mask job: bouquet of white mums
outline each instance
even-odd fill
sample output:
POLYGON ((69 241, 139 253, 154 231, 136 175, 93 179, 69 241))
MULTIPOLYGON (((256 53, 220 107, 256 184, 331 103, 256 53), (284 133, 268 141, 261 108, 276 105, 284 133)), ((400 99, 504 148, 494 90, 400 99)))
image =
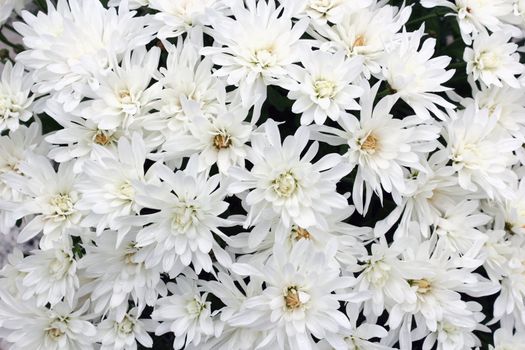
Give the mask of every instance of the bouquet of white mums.
POLYGON ((525 349, 525 64, 525 0, 1 0, 0 5, 0 58, 3 64, 0 85, 0 250, 7 254, 0 268, 0 348, 15 350, 133 350, 147 348, 201 350, 410 350, 525 349))

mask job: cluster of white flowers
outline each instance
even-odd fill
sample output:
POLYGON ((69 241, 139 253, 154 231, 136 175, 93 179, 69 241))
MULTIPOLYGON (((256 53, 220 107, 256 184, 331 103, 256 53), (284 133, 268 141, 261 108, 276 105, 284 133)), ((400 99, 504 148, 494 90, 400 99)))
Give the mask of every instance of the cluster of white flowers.
MULTIPOLYGON (((174 349, 204 350, 415 349, 462 350, 478 348, 525 350, 525 65, 519 61, 525 35, 525 0, 420 0, 415 5, 385 0, 109 0, 47 0, 47 11, 25 10, 8 25, 19 33, 25 49, 3 67, 0 89, 0 233, 17 236, 18 243, 39 242, 30 253, 15 249, 0 273, 0 337, 14 350, 135 350, 142 347, 161 349, 160 340, 167 339, 174 349), (443 56, 437 48, 445 44, 427 34, 424 20, 414 22, 413 9, 420 5, 456 16, 462 57, 443 56), (468 88, 466 93, 452 89, 451 82, 460 78, 468 88), (420 27, 409 32, 409 22, 420 27)), ((28 1, 0 0, 0 23, 28 1)))

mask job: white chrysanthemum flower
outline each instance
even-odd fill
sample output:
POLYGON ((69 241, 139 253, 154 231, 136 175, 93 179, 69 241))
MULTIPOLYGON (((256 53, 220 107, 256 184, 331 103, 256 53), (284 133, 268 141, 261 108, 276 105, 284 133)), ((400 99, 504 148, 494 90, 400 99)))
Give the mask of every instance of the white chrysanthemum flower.
POLYGON ((214 37, 217 47, 206 47, 200 52, 211 56, 213 62, 221 67, 214 73, 218 76, 226 77, 227 83, 239 87, 242 101, 245 108, 257 103, 258 109, 253 113, 257 117, 263 102, 266 98, 266 86, 276 83, 276 79, 286 78, 288 74, 287 67, 299 59, 298 45, 300 38, 307 28, 308 22, 305 18, 294 24, 287 13, 283 13, 281 7, 276 8, 276 0, 264 1, 246 0, 246 6, 243 1, 231 1, 230 5, 234 18, 223 16, 214 18, 212 22, 213 30, 210 34, 214 37))
POLYGON ((98 337, 102 344, 99 350, 137 350, 137 342, 147 348, 151 348, 153 344, 153 340, 147 332, 151 325, 148 320, 140 319, 137 308, 133 308, 125 314, 122 320, 117 320, 115 313, 111 313, 97 325, 98 337))
POLYGON ((79 295, 90 295, 95 313, 102 314, 110 309, 116 313, 115 317, 117 321, 123 320, 128 309, 128 301, 133 301, 140 313, 147 305, 152 306, 156 303, 158 296, 166 294, 166 287, 161 278, 159 269, 155 267, 150 268, 146 267, 143 261, 143 254, 147 254, 143 248, 138 247, 135 238, 135 232, 129 233, 117 247, 117 234, 113 231, 105 231, 100 237, 94 237, 92 241, 84 245, 86 253, 78 262, 77 266, 82 276, 87 279, 79 291, 79 295))
POLYGON ((216 0, 181 0, 177 1, 165 0, 149 0, 149 7, 160 12, 155 13, 155 19, 161 23, 157 35, 160 39, 164 39, 179 36, 186 32, 193 27, 202 26, 209 23, 208 16, 215 15, 225 10, 227 2, 216 0))
POLYGON ((384 190, 392 195, 397 204, 401 204, 401 196, 407 194, 407 182, 405 178, 406 167, 422 172, 427 172, 421 161, 420 156, 434 150, 438 145, 437 140, 440 128, 433 125, 422 124, 421 119, 416 116, 410 116, 403 119, 396 119, 389 113, 396 99, 388 96, 379 101, 374 108, 373 102, 380 84, 376 84, 371 90, 367 90, 360 100, 361 108, 360 119, 352 115, 344 115, 339 118, 338 123, 343 129, 323 127, 319 139, 335 145, 348 144, 348 150, 344 156, 353 167, 357 165, 357 173, 353 184, 354 203, 359 213, 366 213, 374 191, 382 199, 384 190), (363 194, 365 199, 363 204, 363 194))
POLYGON ((493 0, 489 1, 481 0, 457 0, 453 1, 443 0, 421 0, 422 6, 427 7, 443 6, 452 9, 456 14, 459 25, 462 38, 464 42, 468 45, 472 44, 472 39, 477 37, 478 33, 486 33, 487 28, 492 32, 496 32, 503 29, 510 30, 503 22, 504 17, 512 14, 513 10, 513 0, 493 0))
POLYGON ((520 55, 516 52, 518 45, 509 41, 512 36, 502 31, 498 31, 489 35, 483 32, 475 40, 472 48, 466 47, 463 58, 467 63, 467 74, 472 74, 475 80, 480 80, 488 86, 494 85, 499 87, 503 86, 503 82, 514 88, 520 88, 520 84, 515 76, 521 74, 525 71, 524 67, 520 62, 520 55))
POLYGON ((384 240, 381 240, 377 243, 372 244, 370 256, 362 258, 363 264, 357 269, 362 271, 357 278, 356 290, 371 292, 372 298, 364 302, 364 315, 368 317, 380 316, 386 308, 390 308, 395 305, 403 302, 414 303, 416 300, 416 296, 407 281, 409 279, 416 279, 420 275, 417 269, 401 260, 400 257, 403 247, 401 243, 392 245, 390 248, 384 240))
POLYGON ((246 168, 232 168, 230 173, 233 178, 228 190, 236 194, 251 189, 246 198, 246 203, 249 207, 248 216, 245 222, 245 227, 255 224, 262 219, 261 215, 265 208, 272 208, 274 217, 279 217, 284 226, 289 227, 294 223, 304 228, 308 228, 315 225, 322 227, 327 226, 324 216, 339 208, 343 208, 348 205, 346 198, 336 192, 336 183, 349 172, 349 166, 343 163, 341 157, 337 154, 328 154, 315 163, 311 163, 317 153, 319 145, 315 143, 307 149, 306 153, 302 155, 309 140, 310 134, 308 127, 303 126, 299 128, 293 136, 288 136, 281 145, 281 136, 277 125, 272 119, 265 123, 264 132, 252 136, 252 149, 247 158, 254 165, 249 172, 246 168))
POLYGON ((29 120, 33 115, 32 108, 33 96, 29 96, 31 88, 33 84, 33 80, 29 75, 24 72, 24 66, 18 63, 13 66, 11 62, 7 62, 4 66, 1 77, 0 86, 0 131, 7 130, 16 130, 19 126, 19 122, 24 122, 29 120))
POLYGON ((483 214, 479 211, 479 201, 471 200, 464 200, 459 203, 446 209, 442 216, 435 222, 434 231, 439 236, 438 246, 450 252, 452 256, 465 256, 476 257, 489 237, 483 233, 478 229, 491 221, 491 217, 487 215, 483 214))
POLYGON ((82 176, 77 185, 82 197, 76 205, 78 209, 86 212, 86 216, 83 222, 84 226, 95 226, 99 235, 105 228, 122 229, 119 233, 120 238, 129 230, 129 226, 124 222, 117 222, 118 218, 139 214, 141 207, 135 200, 136 191, 135 187, 139 184, 147 181, 149 173, 144 174, 144 165, 146 157, 146 147, 141 136, 137 134, 133 134, 131 142, 126 138, 121 138, 118 142, 116 154, 99 148, 99 153, 103 155, 97 160, 89 160, 84 163, 82 176))
POLYGON ((25 274, 22 281, 24 288, 21 292, 22 299, 27 300, 35 298, 37 306, 44 306, 48 303, 53 306, 63 300, 73 307, 74 298, 76 291, 79 287, 79 280, 77 276, 77 266, 74 255, 68 243, 63 245, 58 245, 52 249, 46 250, 36 250, 30 255, 17 264, 16 268, 21 272, 25 274))
POLYGON ((214 175, 210 179, 206 173, 197 174, 196 159, 191 159, 185 171, 174 172, 166 166, 159 164, 154 165, 151 171, 163 182, 158 186, 143 186, 138 188, 137 201, 142 207, 153 209, 158 212, 150 215, 143 215, 135 219, 135 224, 150 224, 140 230, 137 236, 137 246, 151 248, 145 259, 146 266, 154 266, 159 265, 163 272, 180 271, 182 267, 192 264, 197 274, 202 270, 209 272, 214 269, 210 255, 211 251, 219 262, 227 266, 231 264, 230 257, 220 246, 214 236, 218 236, 227 242, 229 238, 219 230, 219 226, 231 226, 230 222, 219 217, 228 207, 228 203, 224 201, 225 194, 223 189, 219 188, 220 175, 214 175))
POLYGON ((435 350, 453 350, 474 349, 478 349, 482 344, 480 340, 475 333, 475 331, 492 332, 489 328, 481 324, 485 316, 481 311, 481 305, 474 303, 469 303, 468 306, 472 312, 469 324, 463 324, 459 325, 454 323, 454 320, 448 321, 446 318, 438 323, 437 330, 426 336, 423 345, 423 349, 432 349, 436 345, 435 350))
POLYGON ((38 308, 29 303, 14 298, 0 289, 0 314, 2 319, 10 322, 0 323, 4 328, 2 334, 7 342, 11 344, 10 350, 43 349, 47 350, 72 349, 85 350, 92 350, 95 342, 96 328, 88 321, 85 315, 90 303, 86 303, 76 311, 64 304, 58 304, 50 309, 43 307, 38 308), (4 313, 8 314, 7 318, 4 313))
POLYGON ((151 22, 150 17, 133 17, 134 13, 127 10, 125 6, 120 7, 118 13, 115 8, 105 9, 99 0, 59 0, 56 9, 51 3, 46 14, 39 12, 36 16, 26 11, 21 12, 25 23, 18 22, 14 24, 17 31, 24 36, 23 40, 28 49, 17 55, 17 59, 33 72, 36 83, 34 90, 39 93, 51 93, 54 98, 63 104, 68 112, 76 107, 84 96, 83 94, 88 85, 94 87, 98 85, 97 77, 103 74, 109 68, 110 58, 116 56, 120 60, 126 51, 146 44, 151 40, 154 29, 145 27, 151 22))
POLYGON ((445 321, 448 327, 465 328, 476 328, 478 323, 474 314, 482 309, 477 302, 467 302, 462 299, 460 292, 474 297, 479 297, 493 294, 499 291, 499 284, 492 282, 473 272, 483 262, 467 257, 460 259, 452 259, 448 253, 441 249, 435 249, 435 240, 431 239, 426 241, 411 240, 409 248, 404 251, 403 256, 405 263, 418 270, 420 277, 416 279, 411 278, 407 280, 417 298, 415 302, 406 302, 393 305, 389 313, 388 325, 394 329, 399 327, 400 331, 399 339, 401 348, 406 348, 414 339, 416 335, 402 330, 412 328, 414 318, 415 326, 421 329, 421 335, 436 331, 445 321))
POLYGON ((127 129, 135 123, 141 124, 153 108, 154 101, 159 98, 161 86, 158 82, 151 84, 153 78, 159 79, 158 67, 160 55, 160 50, 157 46, 147 51, 143 46, 125 54, 122 61, 121 65, 113 67, 111 71, 107 72, 98 79, 100 85, 90 93, 85 94, 92 99, 79 105, 81 117, 94 121, 100 129, 109 130, 120 128, 127 129))
POLYGON ((59 163, 72 161, 75 173, 81 173, 85 160, 97 160, 107 155, 106 149, 113 153, 117 153, 117 142, 124 133, 123 129, 101 129, 91 120, 87 120, 74 114, 65 112, 62 106, 55 101, 49 100, 46 105, 45 112, 61 125, 63 128, 46 135, 44 140, 53 145, 48 153, 48 157, 59 163))
POLYGON ((467 98, 460 101, 463 106, 467 107, 469 104, 474 103, 480 109, 489 109, 489 117, 498 119, 496 132, 500 131, 503 133, 509 134, 519 139, 525 139, 525 89, 516 89, 506 85, 499 87, 493 85, 489 87, 485 87, 479 90, 475 84, 472 84, 473 94, 473 98, 467 98))
POLYGON ((315 345, 312 337, 324 340, 328 335, 351 329, 351 325, 347 317, 339 311, 339 301, 349 301, 358 303, 367 298, 366 294, 353 293, 350 289, 354 282, 354 278, 340 276, 340 270, 327 264, 331 258, 320 252, 312 253, 308 241, 301 241, 295 246, 290 254, 285 250, 276 245, 274 255, 261 267, 240 263, 232 264, 232 270, 237 273, 258 280, 260 284, 265 283, 265 287, 260 295, 251 297, 244 302, 242 310, 229 321, 231 325, 241 327, 248 327, 260 330, 267 330, 268 334, 259 346, 267 345, 280 348, 303 349, 312 349, 315 345))
MULTIPOLYGON (((9 185, 3 178, 4 174, 20 174, 20 165, 28 158, 35 154, 45 155, 47 151, 47 146, 43 141, 40 123, 33 123, 28 127, 22 126, 6 135, 0 137, 0 198, 3 200, 19 202, 23 200, 25 195, 9 185)), ((0 233, 7 234, 14 227, 18 218, 14 212, 6 210, 0 210, 0 233)))
POLYGON ((409 226, 415 224, 419 226, 419 230, 415 231, 427 239, 430 236, 431 226, 434 225, 445 211, 470 193, 459 187, 455 171, 452 167, 447 165, 449 159, 440 154, 440 157, 436 156, 432 156, 427 160, 426 172, 415 170, 408 174, 407 183, 408 192, 403 198, 401 203, 384 219, 376 223, 374 231, 378 236, 384 235, 400 218, 399 225, 395 233, 397 237, 407 235, 409 231, 409 226))
POLYGON ((187 277, 178 277, 175 283, 168 283, 168 289, 173 295, 159 299, 152 314, 152 320, 161 321, 155 332, 156 335, 161 335, 170 331, 176 336, 173 345, 173 349, 177 350, 183 348, 185 344, 197 346, 206 338, 215 334, 214 324, 211 315, 211 302, 207 301, 207 293, 202 293, 198 290, 195 280, 187 277))
POLYGON ((23 194, 21 201, 15 201, 6 204, 8 210, 12 210, 17 219, 30 215, 35 215, 23 228, 18 237, 18 242, 26 242, 43 231, 39 246, 43 249, 51 249, 57 241, 64 241, 67 237, 67 230, 77 228, 83 216, 75 207, 79 199, 79 193, 77 189, 77 179, 70 164, 60 164, 57 173, 47 158, 35 154, 19 165, 20 174, 8 173, 2 176, 6 184, 23 194))
POLYGON ((216 163, 220 173, 227 174, 229 168, 236 165, 243 166, 249 147, 245 144, 249 141, 252 131, 252 125, 244 121, 248 113, 245 108, 228 106, 224 110, 219 112, 216 117, 207 117, 196 112, 193 119, 187 125, 189 133, 181 135, 175 138, 166 139, 166 141, 161 148, 166 151, 162 155, 164 159, 177 159, 195 154, 198 154, 198 171, 205 171, 216 163))
POLYGON ((376 6, 354 11, 341 11, 344 15, 342 19, 334 26, 318 25, 315 21, 313 25, 316 31, 320 36, 313 34, 322 44, 321 48, 325 47, 329 48, 334 47, 338 50, 344 50, 349 57, 360 56, 364 58, 364 73, 367 78, 370 78, 370 73, 376 74, 380 72, 381 68, 379 63, 386 50, 398 40, 398 33, 403 26, 409 19, 411 12, 411 6, 400 9, 394 6, 388 5, 376 6))
POLYGON ((294 0, 284 0, 283 2, 285 8, 289 8, 294 17, 301 18, 306 16, 319 23, 326 24, 327 22, 334 23, 340 22, 343 16, 349 12, 368 7, 373 3, 373 0, 294 0))
POLYGON ((444 114, 437 108, 438 106, 449 109, 455 109, 454 105, 448 102, 436 93, 451 90, 442 85, 454 75, 454 70, 445 70, 452 59, 448 56, 432 57, 435 51, 436 39, 432 38, 425 39, 421 45, 421 39, 425 34, 423 25, 418 31, 405 34, 397 45, 386 53, 381 61, 382 67, 382 75, 395 95, 404 100, 414 111, 417 116, 423 119, 431 119, 429 111, 441 119, 445 118, 444 114))
POLYGON ((509 137, 499 137, 493 133, 497 122, 497 118, 490 118, 488 109, 478 110, 473 104, 456 114, 450 122, 446 123, 446 132, 444 136, 447 143, 447 148, 439 151, 439 153, 445 153, 452 162, 452 167, 457 171, 459 184, 462 188, 474 192, 479 191, 487 194, 489 198, 502 197, 511 198, 513 194, 509 186, 515 180, 516 176, 508 167, 518 161, 512 153, 523 144, 519 140, 509 137))
POLYGON ((226 96, 225 84, 219 78, 212 75, 213 64, 210 58, 200 59, 199 50, 203 46, 201 33, 191 33, 187 39, 179 42, 177 46, 171 46, 167 44, 168 56, 166 60, 166 67, 161 67, 159 71, 162 75, 161 82, 164 88, 160 94, 160 99, 154 106, 159 112, 150 116, 148 123, 144 123, 143 127, 148 130, 160 131, 166 139, 176 138, 186 131, 192 119, 195 106, 199 108, 201 113, 206 116, 215 115, 224 107, 226 96))
POLYGON ((289 91, 288 95, 290 99, 296 100, 292 107, 292 112, 301 114, 301 124, 307 125, 313 122, 322 125, 327 117, 336 121, 345 110, 357 110, 361 108, 355 99, 363 94, 361 88, 352 84, 360 75, 362 68, 362 60, 357 58, 346 59, 343 50, 333 54, 318 50, 306 52, 301 59, 301 63, 304 68, 294 65, 289 68, 291 78, 298 82, 286 86, 289 91))

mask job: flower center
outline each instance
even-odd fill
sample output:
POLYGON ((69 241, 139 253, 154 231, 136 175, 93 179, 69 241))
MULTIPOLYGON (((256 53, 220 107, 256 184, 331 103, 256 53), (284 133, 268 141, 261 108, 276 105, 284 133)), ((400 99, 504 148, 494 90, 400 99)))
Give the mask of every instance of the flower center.
POLYGON ((65 334, 61 329, 57 328, 49 328, 51 329, 47 329, 46 332, 47 336, 54 340, 57 340, 65 334))
POLYGON ((135 323, 127 314, 122 321, 123 322, 117 323, 117 329, 118 333, 126 335, 133 333, 135 323))
POLYGON ((316 95, 317 98, 332 98, 335 94, 336 86, 334 82, 322 79, 318 80, 314 83, 314 88, 316 95))
POLYGON ((53 341, 59 341, 61 337, 65 335, 68 321, 68 317, 64 317, 60 316, 59 317, 53 320, 52 321, 49 325, 49 326, 45 331, 46 336, 52 340, 53 341))
POLYGON ((291 172, 287 172, 279 175, 272 183, 272 187, 279 197, 289 197, 296 191, 297 187, 297 181, 291 172))
POLYGON ((297 309, 303 305, 302 300, 301 302, 299 291, 298 291, 296 286, 290 286, 292 287, 288 287, 286 293, 284 297, 286 308, 290 310, 294 310, 297 309))
POLYGON ((431 284, 428 280, 424 279, 419 279, 417 280, 409 280, 409 282, 410 286, 414 286, 417 287, 416 293, 424 295, 430 292, 432 288, 431 284))
POLYGON ((264 49, 259 49, 255 51, 253 56, 252 63, 260 67, 261 68, 267 68, 275 65, 277 61, 277 60, 272 48, 268 48, 264 49))
POLYGON ((112 134, 111 134, 107 132, 108 131, 98 130, 94 137, 93 141, 97 144, 104 146, 105 146, 113 142, 112 134))
POLYGON ((70 268, 73 261, 72 256, 63 251, 61 251, 59 256, 55 257, 50 263, 49 267, 50 275, 58 280, 63 278, 68 272, 70 268))
POLYGON ((329 11, 334 5, 333 1, 331 0, 311 0, 309 4, 309 7, 316 11, 324 14, 325 13, 329 11))
POLYGON ((67 217, 75 212, 74 204, 69 194, 58 194, 51 199, 50 203, 54 210, 56 215, 63 217, 67 217))
POLYGON ((367 42, 365 36, 363 34, 359 34, 354 41, 354 42, 352 46, 354 47, 358 47, 365 46, 367 42))
POLYGON ((377 137, 374 134, 370 133, 363 140, 359 140, 359 145, 361 150, 367 153, 372 154, 376 152, 378 150, 379 146, 379 141, 377 137))
POLYGON ((485 51, 480 54, 480 55, 475 64, 480 70, 490 70, 497 69, 501 64, 501 60, 500 55, 492 51, 485 51))
POLYGON ((118 190, 118 194, 119 193, 121 198, 127 200, 131 201, 134 199, 135 191, 133 187, 130 182, 127 180, 121 184, 118 190))
POLYGON ((198 299, 194 298, 186 305, 186 309, 189 314, 196 318, 199 317, 203 310, 205 310, 207 307, 206 303, 202 302, 198 299))
POLYGON ((311 236, 309 232, 305 229, 301 227, 294 225, 292 228, 292 237, 297 241, 301 240, 302 239, 307 239, 307 240, 311 239, 311 236))
POLYGON ((189 229, 196 219, 196 209, 194 205, 183 204, 183 205, 176 207, 173 213, 172 224, 172 228, 178 233, 185 233, 189 229))
POLYGON ((125 249, 124 254, 124 262, 128 265, 137 265, 137 262, 135 261, 135 257, 136 253, 141 249, 137 246, 136 242, 130 242, 125 249))
POLYGON ((229 148, 231 146, 232 142, 230 135, 222 132, 216 135, 215 135, 213 139, 213 143, 214 147, 218 150, 229 148))

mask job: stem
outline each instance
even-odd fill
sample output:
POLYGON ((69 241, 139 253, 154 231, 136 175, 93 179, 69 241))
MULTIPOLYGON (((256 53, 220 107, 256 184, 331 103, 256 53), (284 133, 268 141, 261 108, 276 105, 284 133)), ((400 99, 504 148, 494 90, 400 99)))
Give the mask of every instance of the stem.
POLYGON ((414 19, 407 22, 406 25, 407 26, 425 21, 429 19, 431 19, 437 16, 442 16, 449 12, 448 11, 444 12, 438 11, 437 12, 433 12, 430 14, 417 18, 414 19))

